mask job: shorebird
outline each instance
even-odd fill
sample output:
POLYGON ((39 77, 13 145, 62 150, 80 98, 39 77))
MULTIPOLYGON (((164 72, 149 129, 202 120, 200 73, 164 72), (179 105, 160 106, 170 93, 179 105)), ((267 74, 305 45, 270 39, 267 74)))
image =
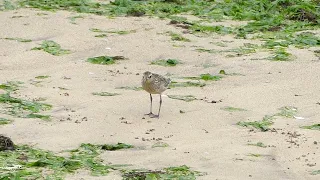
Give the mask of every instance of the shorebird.
POLYGON ((166 78, 161 75, 149 72, 150 71, 147 71, 143 73, 142 84, 143 89, 146 91, 150 94, 150 99, 151 103, 150 108, 150 113, 144 115, 148 115, 152 118, 159 118, 162 102, 161 94, 167 89, 171 81, 169 78, 166 78), (152 94, 159 94, 160 96, 160 103, 158 113, 158 115, 153 114, 152 111, 152 94))

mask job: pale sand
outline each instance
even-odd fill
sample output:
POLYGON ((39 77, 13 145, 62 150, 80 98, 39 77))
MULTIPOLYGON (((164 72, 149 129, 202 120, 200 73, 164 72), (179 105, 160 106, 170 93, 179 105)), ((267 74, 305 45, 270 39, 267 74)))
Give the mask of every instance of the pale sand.
MULTIPOLYGON (((53 110, 46 113, 53 116, 51 123, 36 119, 23 119, 15 118, 12 124, 0 126, 0 133, 8 135, 15 143, 35 145, 36 147, 57 152, 62 150, 76 148, 82 143, 113 143, 122 142, 134 145, 138 149, 104 153, 101 156, 106 163, 119 164, 132 164, 132 168, 141 168, 158 169, 170 166, 186 165, 195 170, 208 173, 198 179, 218 180, 251 179, 294 179, 298 180, 309 179, 319 179, 319 175, 315 176, 310 175, 311 171, 320 169, 319 131, 301 129, 299 126, 319 123, 320 113, 320 106, 316 104, 320 99, 319 73, 320 69, 319 58, 314 55, 312 51, 305 49, 290 48, 290 52, 296 56, 296 60, 291 62, 273 62, 265 60, 249 60, 270 56, 267 51, 234 58, 226 58, 226 53, 201 53, 194 51, 195 46, 216 50, 231 49, 249 42, 260 44, 260 41, 234 39, 231 35, 202 38, 189 34, 183 35, 193 42, 172 42, 165 32, 170 31, 181 33, 183 30, 168 24, 169 20, 160 20, 156 18, 121 18, 109 19, 105 17, 83 14, 84 19, 75 19, 76 24, 71 24, 68 17, 78 14, 61 11, 42 16, 36 14, 42 11, 21 9, 16 11, 0 12, 0 38, 13 37, 32 39, 31 43, 23 43, 0 39, 0 82, 13 81, 22 81, 24 87, 19 90, 20 95, 29 99, 41 97, 47 98, 46 102, 53 105, 53 110), (193 95, 199 98, 206 97, 210 100, 223 100, 218 103, 207 103, 203 101, 184 102, 163 96, 163 103, 160 119, 142 119, 143 115, 149 111, 149 94, 143 91, 122 90, 114 88, 121 86, 140 86, 142 73, 147 70, 164 75, 170 73, 173 80, 182 76, 194 76, 204 73, 217 74, 221 68, 228 73, 239 73, 245 76, 228 76, 217 82, 207 82, 207 86, 200 88, 176 88, 167 90, 164 94, 181 95, 193 95), (254 131, 235 125, 239 120, 261 120, 264 115, 275 114, 281 106, 296 106, 299 111, 298 115, 305 120, 277 118, 273 126, 278 132, 264 132, 254 131), (31 51, 30 49, 39 45, 42 40, 53 40, 73 52, 69 55, 53 56, 43 51, 31 51), (90 64, 84 61, 89 57, 101 55, 120 55, 130 58, 117 64, 107 66, 90 64), (107 38, 96 38, 89 28, 124 30, 134 30, 138 32, 125 35, 109 34, 107 38), (183 64, 173 67, 165 67, 149 65, 151 61, 159 58, 176 58, 182 60, 183 64), (160 138, 170 146, 166 148, 150 148, 156 141, 142 141, 142 139, 160 138), (51 77, 42 81, 42 88, 32 85, 30 80, 39 75, 48 75, 51 77), (94 96, 90 93, 99 91, 118 92, 122 95, 111 97, 94 96), (249 110, 241 112, 229 112, 219 109, 225 106, 239 107, 249 110), (301 135, 295 138, 299 147, 289 142, 288 132, 296 132, 301 135), (260 141, 272 147, 262 148, 246 145, 260 141), (226 43, 229 47, 219 47, 209 42, 233 41, 226 43), (264 155, 261 157, 249 157, 250 153, 264 155), (210 68, 204 68, 201 64, 212 64, 210 68), (185 45, 185 47, 173 47, 172 44, 185 45), (82 117, 87 117, 89 121, 81 121, 82 117), (156 129, 149 134, 145 133, 150 129, 156 129), (10 18, 18 15, 25 16, 20 18, 10 18), (61 90, 57 87, 63 87, 70 90, 61 90), (125 124, 120 121, 127 121, 132 124, 125 124), (179 109, 187 113, 180 114, 179 109), (317 163, 311 167, 306 165, 317 163), (316 146, 313 141, 319 141, 316 146), (72 120, 65 120, 70 116, 72 120), (76 119, 82 123, 75 123, 76 119), (70 96, 65 96, 66 91, 70 96)), ((91 177, 85 171, 70 175, 66 179, 121 179, 120 175, 115 172, 106 177, 91 177)), ((154 113, 158 109, 159 96, 154 97, 154 113)))

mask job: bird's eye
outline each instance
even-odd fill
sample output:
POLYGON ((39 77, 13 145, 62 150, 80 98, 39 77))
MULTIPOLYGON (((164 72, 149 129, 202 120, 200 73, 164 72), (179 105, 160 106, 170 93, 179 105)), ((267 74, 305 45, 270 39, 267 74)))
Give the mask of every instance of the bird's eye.
POLYGON ((150 79, 152 76, 153 75, 149 75, 148 78, 150 79))

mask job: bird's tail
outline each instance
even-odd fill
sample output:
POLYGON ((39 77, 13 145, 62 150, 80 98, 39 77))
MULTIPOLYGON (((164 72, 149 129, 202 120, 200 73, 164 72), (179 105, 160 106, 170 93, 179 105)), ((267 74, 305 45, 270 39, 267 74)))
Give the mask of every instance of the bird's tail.
POLYGON ((167 87, 170 85, 171 81, 171 79, 169 78, 167 78, 166 88, 167 87))

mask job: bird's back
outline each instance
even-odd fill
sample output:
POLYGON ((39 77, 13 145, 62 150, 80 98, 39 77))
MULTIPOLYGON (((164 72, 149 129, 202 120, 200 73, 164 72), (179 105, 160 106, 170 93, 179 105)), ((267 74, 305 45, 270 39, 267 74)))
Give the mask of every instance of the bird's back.
POLYGON ((146 77, 143 78, 142 83, 143 89, 152 94, 160 94, 165 91, 168 87, 171 81, 169 78, 166 78, 161 75, 152 73, 151 76, 153 76, 149 79, 146 77))

